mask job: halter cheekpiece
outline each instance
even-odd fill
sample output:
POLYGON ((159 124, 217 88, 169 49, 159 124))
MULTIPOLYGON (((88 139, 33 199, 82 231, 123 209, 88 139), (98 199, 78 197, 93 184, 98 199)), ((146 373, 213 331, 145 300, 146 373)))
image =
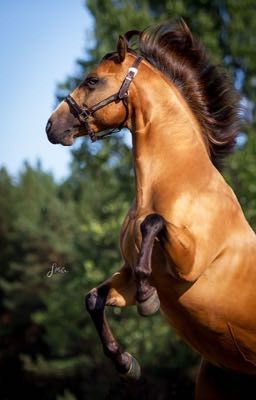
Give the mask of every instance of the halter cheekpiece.
POLYGON ((85 125, 92 142, 103 139, 108 136, 114 132, 120 131, 123 127, 128 118, 129 114, 128 103, 128 93, 129 87, 136 75, 138 70, 138 67, 143 58, 144 57, 138 56, 130 68, 129 68, 124 80, 123 81, 118 92, 97 103, 91 107, 86 106, 82 107, 77 103, 71 95, 68 95, 65 99, 71 110, 75 116, 79 120, 82 125, 85 125), (92 116, 95 112, 109 104, 113 102, 118 102, 122 101, 125 107, 126 111, 125 119, 122 122, 117 128, 112 129, 112 130, 97 136, 95 132, 91 130, 88 124, 88 118, 92 116))

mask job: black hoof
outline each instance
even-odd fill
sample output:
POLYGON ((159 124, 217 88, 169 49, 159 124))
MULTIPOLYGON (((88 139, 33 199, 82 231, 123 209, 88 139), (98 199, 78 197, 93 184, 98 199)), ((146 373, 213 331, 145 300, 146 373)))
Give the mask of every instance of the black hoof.
POLYGON ((142 302, 136 302, 137 306, 138 313, 142 316, 149 316, 154 314, 158 311, 160 307, 160 303, 158 295, 156 290, 154 290, 150 297, 144 301, 142 302))
POLYGON ((122 374, 120 374, 121 378, 123 378, 127 380, 139 380, 141 376, 141 368, 138 362, 130 353, 126 352, 125 355, 129 357, 131 362, 130 365, 129 369, 126 373, 122 374))

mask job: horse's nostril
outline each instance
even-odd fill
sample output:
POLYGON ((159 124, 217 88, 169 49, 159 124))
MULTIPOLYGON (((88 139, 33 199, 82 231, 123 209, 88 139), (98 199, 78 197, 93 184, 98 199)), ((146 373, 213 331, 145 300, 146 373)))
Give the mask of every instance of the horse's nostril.
POLYGON ((46 126, 46 133, 48 134, 50 132, 52 125, 52 123, 50 119, 49 119, 46 126))

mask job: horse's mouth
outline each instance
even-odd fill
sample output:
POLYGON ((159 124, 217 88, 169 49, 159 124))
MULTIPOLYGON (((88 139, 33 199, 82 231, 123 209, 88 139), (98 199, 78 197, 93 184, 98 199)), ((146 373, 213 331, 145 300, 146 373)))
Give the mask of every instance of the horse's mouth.
POLYGON ((77 138, 78 130, 76 129, 68 129, 63 132, 62 139, 60 142, 62 145, 66 146, 70 146, 74 143, 76 136, 77 138))
POLYGON ((76 138, 87 135, 88 133, 85 127, 84 127, 79 126, 72 129, 68 130, 65 131, 64 134, 67 138, 67 141, 70 141, 70 144, 71 146, 74 142, 76 138))
POLYGON ((57 136, 53 135, 48 135, 48 140, 53 144, 60 144, 64 146, 72 146, 76 138, 82 136, 86 134, 85 129, 84 129, 80 127, 76 127, 74 128, 68 129, 66 130, 61 134, 57 136))

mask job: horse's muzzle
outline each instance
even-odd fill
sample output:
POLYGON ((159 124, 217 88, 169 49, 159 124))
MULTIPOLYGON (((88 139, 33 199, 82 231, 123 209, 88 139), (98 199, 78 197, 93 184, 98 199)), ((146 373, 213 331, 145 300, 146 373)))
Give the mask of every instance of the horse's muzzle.
POLYGON ((53 144, 61 144, 65 146, 69 146, 73 144, 74 140, 74 129, 66 129, 65 125, 60 123, 54 124, 51 118, 47 121, 46 128, 45 128, 47 135, 49 141, 53 144))

